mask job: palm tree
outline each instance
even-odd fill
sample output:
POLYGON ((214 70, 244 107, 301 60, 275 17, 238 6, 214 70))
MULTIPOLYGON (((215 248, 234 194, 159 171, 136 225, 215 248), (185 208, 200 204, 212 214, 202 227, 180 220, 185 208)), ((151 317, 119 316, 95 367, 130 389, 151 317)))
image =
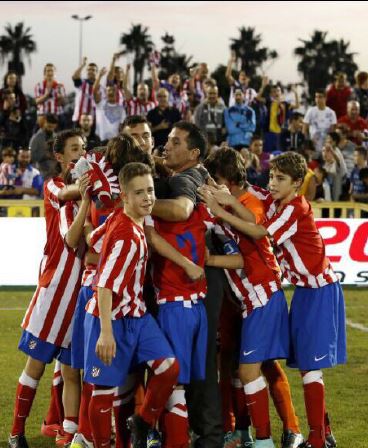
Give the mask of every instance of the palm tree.
POLYGON ((161 37, 162 42, 163 40, 164 45, 161 49, 161 59, 160 63, 161 69, 159 75, 160 79, 167 79, 171 74, 176 73, 180 74, 183 79, 188 76, 190 63, 191 65, 192 56, 188 56, 184 54, 180 54, 176 51, 175 46, 175 39, 173 35, 170 35, 166 32, 164 36, 161 37))
POLYGON ((135 25, 133 23, 129 33, 123 33, 120 38, 120 44, 124 45, 126 52, 134 54, 134 60, 133 64, 134 70, 134 86, 143 80, 143 75, 145 63, 148 61, 150 53, 152 52, 154 45, 148 32, 148 27, 143 27, 141 24, 135 25))
POLYGON ((18 75, 20 83, 21 81, 21 77, 25 74, 24 65, 22 60, 26 55, 30 61, 30 54, 37 50, 37 46, 30 33, 31 29, 30 27, 25 27, 24 22, 19 22, 13 27, 9 23, 5 27, 6 34, 0 36, 0 57, 3 62, 8 59, 8 70, 14 70, 18 75))
POLYGON ((339 71, 344 71, 347 75, 352 82, 354 78, 354 73, 358 68, 354 61, 354 57, 356 53, 352 53, 348 51, 350 43, 343 40, 337 41, 335 40, 327 41, 327 32, 316 30, 312 35, 310 40, 298 39, 303 45, 294 49, 294 55, 300 59, 297 68, 302 75, 305 81, 308 85, 309 94, 311 98, 317 89, 324 89, 331 81, 333 74, 339 71))
POLYGON ((262 36, 255 33, 255 29, 251 27, 246 28, 242 26, 239 30, 240 35, 238 39, 232 38, 230 47, 236 57, 241 63, 241 70, 244 70, 249 77, 254 77, 260 68, 263 72, 262 67, 265 62, 269 61, 273 62, 278 56, 278 54, 275 50, 271 50, 265 47, 261 47, 262 36))

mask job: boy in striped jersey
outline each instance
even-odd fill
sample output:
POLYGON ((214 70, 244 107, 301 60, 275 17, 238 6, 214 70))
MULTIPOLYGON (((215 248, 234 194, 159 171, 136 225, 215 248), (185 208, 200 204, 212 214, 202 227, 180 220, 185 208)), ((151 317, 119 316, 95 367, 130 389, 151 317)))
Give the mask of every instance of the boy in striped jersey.
POLYGON ((20 377, 17 389, 12 431, 7 445, 12 448, 24 448, 28 446, 24 435, 26 419, 29 415, 38 384, 43 374, 46 364, 56 358, 61 360, 65 394, 64 408, 65 412, 64 428, 67 433, 74 432, 78 412, 79 394, 78 383, 79 379, 70 365, 70 354, 71 322, 79 289, 82 260, 84 249, 79 243, 89 203, 87 191, 89 180, 88 176, 82 177, 79 188, 75 185, 65 186, 63 178, 71 161, 78 160, 84 153, 84 142, 78 131, 67 130, 59 134, 54 143, 54 151, 59 170, 58 175, 47 180, 44 185, 44 196, 47 240, 41 265, 38 286, 22 322, 23 332, 18 348, 28 355, 26 366, 20 377), (78 211, 78 205, 71 199, 76 199, 82 195, 82 201, 78 211))
POLYGON ((146 240, 143 228, 144 217, 150 214, 155 200, 151 169, 146 165, 139 163, 129 163, 120 172, 119 179, 125 211, 117 209, 107 223, 106 234, 103 240, 97 280, 97 292, 87 305, 87 315, 85 321, 85 380, 94 385, 89 411, 95 448, 109 447, 111 436, 111 412, 113 405, 115 387, 124 384, 129 370, 135 365, 146 362, 153 373, 148 383, 145 399, 138 414, 131 417, 128 422, 132 433, 133 448, 142 448, 147 446, 147 434, 160 415, 176 383, 178 372, 178 364, 169 344, 152 316, 146 313, 146 307, 143 298, 143 287, 148 254, 146 240))
MULTIPOLYGON (((271 249, 270 242, 266 237, 256 241, 237 231, 239 250, 244 259, 244 267, 240 269, 226 269, 225 272, 231 288, 234 294, 240 302, 243 318, 241 335, 239 376, 244 386, 245 397, 242 390, 234 391, 236 409, 243 414, 247 404, 253 425, 256 429, 256 446, 273 446, 270 436, 270 425, 268 405, 268 395, 265 381, 261 375, 261 371, 267 379, 276 408, 284 425, 282 448, 296 448, 302 441, 298 421, 292 404, 290 390, 287 378, 280 365, 272 360, 288 357, 289 339, 287 307, 281 287, 280 270, 271 249)), ((213 178, 221 185, 226 186, 231 193, 217 191, 217 198, 228 207, 232 209, 233 214, 227 212, 216 203, 212 205, 214 211, 221 214, 222 218, 232 224, 238 220, 244 213, 248 214, 246 206, 252 216, 253 222, 262 223, 265 217, 263 203, 249 192, 246 183, 246 168, 245 161, 237 151, 229 148, 223 148, 215 153, 205 164, 213 178)), ((232 258, 226 257, 210 256, 206 264, 221 267, 227 267, 221 262, 230 263, 232 258)), ((247 430, 244 417, 242 422, 235 427, 243 433, 247 430)), ((207 194, 207 187, 200 189, 211 206, 211 196, 207 194)), ((247 434, 242 434, 243 440, 247 434)))
POLYGON ((254 190, 256 195, 264 201, 267 220, 262 224, 254 223, 251 214, 238 221, 231 223, 243 233, 255 239, 259 239, 269 235, 276 248, 276 256, 284 277, 296 287, 290 308, 291 351, 288 361, 288 365, 299 369, 303 379, 304 395, 307 417, 310 430, 308 438, 300 447, 311 448, 336 447, 325 411, 325 392, 321 368, 329 368, 346 362, 345 308, 342 289, 326 255, 323 240, 316 227, 311 206, 304 197, 297 194, 307 170, 305 160, 298 153, 287 152, 274 158, 270 163, 270 191, 254 190))

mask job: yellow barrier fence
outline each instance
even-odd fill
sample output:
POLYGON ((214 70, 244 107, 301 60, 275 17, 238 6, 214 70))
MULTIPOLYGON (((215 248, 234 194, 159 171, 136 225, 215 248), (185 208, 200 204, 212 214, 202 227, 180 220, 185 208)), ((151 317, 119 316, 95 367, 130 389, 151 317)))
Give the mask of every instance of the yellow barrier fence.
MULTIPOLYGON (((316 218, 337 218, 360 218, 368 216, 368 204, 353 202, 312 202, 312 207, 316 218), (361 213, 366 211, 367 215, 365 216, 361 213)), ((0 216, 5 217, 29 217, 44 216, 44 204, 42 200, 0 200, 0 216)))

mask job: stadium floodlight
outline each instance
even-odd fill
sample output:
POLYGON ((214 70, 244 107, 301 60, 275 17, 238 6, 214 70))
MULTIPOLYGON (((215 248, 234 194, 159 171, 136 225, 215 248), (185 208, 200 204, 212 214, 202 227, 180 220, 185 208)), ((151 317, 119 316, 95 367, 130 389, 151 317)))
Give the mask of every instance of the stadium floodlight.
POLYGON ((83 22, 84 22, 91 19, 93 17, 92 15, 88 15, 84 17, 80 17, 78 16, 80 15, 74 14, 70 17, 73 19, 79 21, 79 59, 80 63, 82 63, 83 45, 83 22))

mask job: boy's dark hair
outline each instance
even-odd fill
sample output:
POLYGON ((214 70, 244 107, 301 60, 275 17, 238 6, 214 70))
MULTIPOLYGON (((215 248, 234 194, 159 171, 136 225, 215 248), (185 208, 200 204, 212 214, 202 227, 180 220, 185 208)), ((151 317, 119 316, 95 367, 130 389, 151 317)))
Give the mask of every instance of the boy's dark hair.
POLYGON ((200 153, 199 158, 203 160, 206 156, 207 152, 207 140, 205 136, 198 126, 194 124, 184 121, 180 121, 174 124, 173 129, 175 128, 180 129, 188 133, 187 140, 187 144, 189 149, 199 149, 200 153))
POLYGON ((294 152, 288 151, 270 160, 270 171, 275 170, 275 169, 282 173, 290 176, 294 181, 299 180, 303 181, 305 176, 307 172, 307 165, 304 157, 300 154, 294 152))
POLYGON ((315 94, 324 95, 322 96, 326 97, 326 91, 323 89, 316 89, 315 94))
POLYGON ((71 138, 75 137, 79 137, 83 138, 81 131, 78 129, 68 129, 58 133, 55 138, 53 144, 53 149, 54 153, 59 153, 63 154, 64 152, 65 145, 68 139, 71 138))
POLYGON ((356 148, 355 146, 354 152, 358 152, 361 155, 366 159, 367 159, 367 149, 365 147, 361 146, 357 146, 356 148))
POLYGON ((152 173, 154 173, 154 163, 153 158, 139 147, 134 139, 130 135, 123 134, 123 135, 110 139, 107 146, 105 153, 106 160, 111 164, 115 173, 118 174, 125 165, 132 162, 139 162, 145 164, 150 167, 152 173))
POLYGON ((218 176, 225 178, 229 182, 243 188, 246 182, 247 177, 246 164, 244 159, 239 152, 231 148, 224 147, 214 152, 210 157, 205 160, 204 165, 214 179, 218 176))
POLYGON ((298 112, 293 112, 295 113, 291 113, 293 114, 291 115, 289 120, 291 121, 295 121, 299 119, 299 118, 303 118, 304 116, 304 115, 298 112))
POLYGON ((15 149, 11 147, 6 147, 2 149, 1 153, 1 157, 3 158, 9 156, 16 157, 16 153, 17 154, 15 149))
POLYGON ((359 173, 359 177, 363 182, 363 180, 368 178, 368 167, 360 169, 359 173))
POLYGON ((58 124, 58 120, 59 121, 57 116, 58 115, 49 113, 45 115, 45 119, 47 123, 54 124, 58 124))
POLYGON ((119 183, 122 190, 124 190, 132 179, 139 176, 152 175, 152 171, 150 167, 144 163, 136 162, 132 162, 127 164, 120 170, 119 175, 119 183))
POLYGON ((334 131, 333 132, 329 132, 328 134, 335 143, 337 146, 340 143, 341 137, 339 133, 334 131))
POLYGON ((133 116, 128 116, 124 121, 120 127, 120 132, 123 132, 126 127, 130 127, 133 128, 139 124, 147 124, 150 128, 150 125, 148 121, 145 116, 139 115, 131 115, 133 116))
POLYGON ((261 140, 263 141, 262 137, 260 135, 254 134, 253 135, 251 138, 250 142, 250 146, 254 141, 261 140))

